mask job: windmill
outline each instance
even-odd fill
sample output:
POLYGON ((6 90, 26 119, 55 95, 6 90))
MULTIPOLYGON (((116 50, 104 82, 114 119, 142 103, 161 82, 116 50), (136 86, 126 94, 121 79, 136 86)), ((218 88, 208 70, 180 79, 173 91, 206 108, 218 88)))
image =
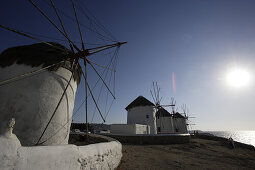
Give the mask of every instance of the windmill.
POLYGON ((189 116, 189 110, 186 106, 186 104, 184 104, 181 106, 183 113, 183 114, 186 120, 186 124, 188 128, 188 130, 191 130, 192 129, 192 125, 194 125, 196 124, 192 124, 190 120, 188 119, 192 118, 196 118, 194 117, 189 116))
POLYGON ((150 91, 152 97, 156 108, 157 109, 164 107, 174 107, 175 105, 175 103, 172 103, 168 105, 161 105, 160 103, 162 99, 162 97, 160 97, 160 88, 157 83, 158 82, 153 82, 152 87, 152 89, 150 91))
MULTIPOLYGON (((150 91, 152 97, 155 105, 156 111, 157 114, 158 112, 161 118, 163 115, 163 108, 166 107, 172 107, 172 109, 175 105, 175 103, 172 103, 168 105, 162 105, 161 103, 162 97, 160 97, 160 89, 157 83, 158 82, 153 82, 152 85, 152 89, 150 91)), ((164 124, 162 120, 160 118, 160 129, 164 128, 164 124)))
POLYGON ((177 107, 175 110, 176 103, 176 99, 175 101, 174 97, 171 97, 171 102, 170 102, 172 106, 171 105, 172 113, 173 115, 178 109, 177 107))
MULTIPOLYGON (((43 141, 41 140, 52 121, 70 85, 71 80, 74 78, 74 70, 82 64, 82 69, 81 74, 84 79, 85 83, 84 87, 85 95, 84 100, 78 108, 78 111, 84 103, 85 104, 86 126, 88 136, 88 97, 91 97, 95 105, 96 109, 99 113, 104 123, 105 119, 109 112, 104 117, 98 105, 97 100, 93 93, 93 89, 90 85, 88 81, 88 71, 89 67, 98 77, 98 80, 96 84, 101 81, 103 86, 105 87, 111 96, 115 99, 115 93, 110 88, 103 76, 106 70, 109 70, 114 73, 114 80, 115 78, 116 63, 120 46, 128 42, 120 42, 115 39, 112 35, 94 16, 90 17, 86 11, 82 9, 81 1, 74 2, 74 0, 70 0, 73 12, 74 18, 73 20, 76 24, 80 39, 80 42, 73 41, 69 35, 60 14, 62 13, 62 16, 66 16, 66 14, 58 8, 53 0, 45 1, 53 10, 57 19, 58 24, 43 11, 35 0, 28 0, 28 1, 61 35, 64 39, 54 39, 61 41, 66 41, 69 47, 68 52, 54 43, 48 42, 40 38, 50 39, 54 38, 33 33, 22 31, 18 29, 7 26, 1 24, 0 26, 1 28, 12 32, 31 39, 63 52, 69 57, 63 61, 49 65, 45 66, 42 68, 29 72, 5 79, 0 82, 0 86, 3 86, 7 84, 16 82, 17 81, 39 73, 52 67, 64 62, 68 61, 71 65, 72 72, 67 84, 64 88, 61 96, 53 112, 40 136, 35 145, 39 145, 44 143, 47 139, 43 141), (91 48, 87 48, 87 45, 94 45, 92 44, 85 43, 83 34, 82 33, 82 28, 86 28, 91 31, 95 33, 104 43, 112 40, 113 43, 101 45, 99 46, 97 45, 91 48), (113 55, 108 65, 99 64, 90 58, 90 56, 106 50, 112 49, 115 48, 113 55), (80 22, 77 11, 78 7, 82 14, 89 20, 90 26, 88 27, 81 23, 80 22), (101 75, 97 67, 103 68, 104 71, 101 75), (99 30, 104 30, 105 35, 99 33, 99 30), (96 26, 101 29, 92 29, 96 26)), ((76 111, 74 114, 78 113, 76 111)), ((53 137, 55 134, 52 134, 53 137)))

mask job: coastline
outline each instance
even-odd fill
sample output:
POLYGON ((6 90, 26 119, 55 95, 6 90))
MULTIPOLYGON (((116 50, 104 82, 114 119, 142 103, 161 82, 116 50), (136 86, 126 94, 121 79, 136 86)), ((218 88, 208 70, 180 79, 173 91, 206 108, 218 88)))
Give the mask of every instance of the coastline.
POLYGON ((255 131, 249 130, 251 131, 204 131, 205 133, 209 133, 215 136, 221 137, 229 139, 230 137, 234 139, 232 140, 236 140, 235 141, 251 145, 255 146, 255 131))
MULTIPOLYGON (((191 137, 194 138, 206 139, 208 140, 221 141, 227 143, 229 143, 229 139, 224 137, 216 136, 210 133, 199 133, 195 135, 193 134, 191 134, 191 137)), ((241 147, 253 150, 255 150, 255 147, 253 145, 244 143, 243 142, 239 142, 234 140, 234 142, 237 147, 241 147)))

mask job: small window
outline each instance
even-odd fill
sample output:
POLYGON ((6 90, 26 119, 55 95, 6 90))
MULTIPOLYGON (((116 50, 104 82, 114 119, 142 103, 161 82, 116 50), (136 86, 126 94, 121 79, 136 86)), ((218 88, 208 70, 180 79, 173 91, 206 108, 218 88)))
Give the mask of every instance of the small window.
POLYGON ((149 115, 146 115, 146 118, 149 118, 149 115))
POLYGON ((160 132, 161 128, 160 130, 160 127, 157 127, 157 131, 160 132))

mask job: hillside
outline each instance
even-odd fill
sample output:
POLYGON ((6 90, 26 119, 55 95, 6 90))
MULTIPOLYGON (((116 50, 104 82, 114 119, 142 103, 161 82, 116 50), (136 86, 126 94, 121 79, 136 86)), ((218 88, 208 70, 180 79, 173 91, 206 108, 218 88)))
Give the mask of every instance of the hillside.
POLYGON ((254 169, 255 165, 255 150, 239 146, 235 149, 231 149, 228 143, 221 141, 208 140, 206 139, 192 138, 189 144, 185 144, 163 145, 123 145, 123 157, 120 165, 117 170, 144 169, 160 169, 164 170, 169 169, 254 169))

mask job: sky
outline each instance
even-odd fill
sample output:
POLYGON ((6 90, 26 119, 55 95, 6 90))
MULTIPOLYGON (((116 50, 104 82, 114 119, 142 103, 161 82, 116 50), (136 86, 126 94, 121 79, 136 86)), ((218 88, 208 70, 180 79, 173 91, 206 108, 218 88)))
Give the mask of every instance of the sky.
MULTIPOLYGON (((127 115, 125 107, 137 97, 141 95, 152 101, 150 91, 153 81, 157 81, 161 90, 162 104, 170 104, 172 96, 175 100, 180 112, 182 103, 187 105, 189 115, 196 118, 190 119, 194 129, 207 130, 255 130, 255 115, 254 111, 255 87, 254 71, 255 55, 255 1, 251 0, 158 0, 124 0, 120 1, 114 0, 87 0, 79 3, 85 10, 85 6, 118 40, 129 42, 120 48, 117 66, 115 90, 116 98, 107 117, 106 123, 126 123, 127 115), (227 80, 226 75, 236 69, 245 70, 249 75, 249 81, 244 87, 236 87, 227 80), (173 72, 175 76, 175 91, 173 87, 172 78, 173 72)), ((0 23, 4 25, 25 31, 57 38, 65 38, 27 1, 10 0, 1 2, 0 11, 0 23)), ((0 51, 13 46, 36 43, 37 42, 5 30, 0 29, 0 51)), ((80 41, 79 33, 76 24, 66 18, 61 14, 63 21, 68 33, 73 41, 80 41)), ((56 6, 69 14, 73 16, 70 0, 55 0, 56 6)), ((82 81, 77 91, 76 98, 75 111, 84 100, 84 82, 82 81)), ((43 1, 36 1, 57 24, 57 20, 52 9, 43 1)), ((74 117, 74 122, 81 122, 85 121, 84 105, 74 117)), ((86 42, 93 41, 93 34, 82 28, 83 37, 86 42)), ((106 64, 107 53, 93 56, 99 63, 106 64)), ((86 18, 77 6, 79 21, 86 23, 86 18)), ((90 102, 89 117, 89 123, 92 118, 94 107, 90 102)), ((98 79, 91 71, 88 79, 94 82, 98 79)), ((98 113, 94 115, 93 122, 102 122, 98 113)), ((107 110, 103 104, 110 95, 102 97, 102 110, 107 110)), ((94 93, 100 92, 99 87, 94 93)), ((104 88, 104 93, 108 90, 104 88)), ((63 43, 68 47, 67 43, 63 43)))

